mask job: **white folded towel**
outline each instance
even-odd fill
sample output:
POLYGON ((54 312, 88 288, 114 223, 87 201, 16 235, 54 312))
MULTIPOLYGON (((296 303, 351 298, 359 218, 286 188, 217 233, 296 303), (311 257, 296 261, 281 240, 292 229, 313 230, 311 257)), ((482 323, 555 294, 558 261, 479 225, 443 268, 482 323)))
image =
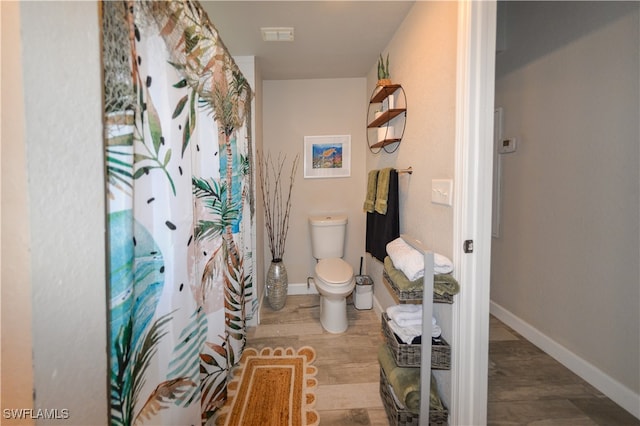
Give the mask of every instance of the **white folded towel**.
POLYGON ((415 318, 411 319, 395 319, 393 320, 398 326, 403 327, 412 327, 417 326, 421 327, 422 325, 422 318, 415 318))
POLYGON ((432 316, 432 337, 435 338, 440 337, 441 333, 441 329, 437 322, 436 318, 432 316))
MULTIPOLYGON (((422 334, 422 306, 417 304, 400 304, 389 306, 386 311, 390 321, 389 325, 404 342, 403 336, 410 340, 405 343, 410 343, 413 338, 422 334), (398 333, 395 328, 405 331, 398 333), (391 324, 393 322, 393 328, 391 324)), ((437 323, 436 318, 432 316, 432 337, 436 338, 441 335, 441 329, 437 323)))
POLYGON ((447 274, 453 272, 453 265, 452 261, 443 255, 438 253, 434 253, 434 274, 447 274))
POLYGON ((397 315, 402 314, 416 315, 416 314, 421 316, 422 312, 422 306, 418 304, 398 304, 389 306, 386 310, 387 315, 392 319, 396 317, 397 315))
MULTIPOLYGON (((422 335, 422 329, 421 325, 406 326, 402 326, 398 324, 393 320, 389 320, 388 323, 389 328, 405 343, 410 344, 414 338, 422 335)), ((432 329, 431 334, 432 338, 437 338, 441 336, 441 328, 434 321, 432 325, 432 329)))
POLYGON ((399 304, 388 307, 386 311, 389 318, 395 322, 399 327, 412 327, 416 326, 421 327, 422 323, 422 306, 415 304, 399 304))
POLYGON ((386 247, 387 253, 391 259, 394 267, 402 271, 410 281, 414 281, 419 278, 424 276, 424 256, 420 252, 409 245, 402 238, 398 238, 388 243, 386 247))
POLYGON ((421 324, 422 320, 422 305, 406 304, 400 304, 398 305, 393 305, 387 308, 387 314, 389 318, 395 321, 399 324, 402 325, 408 321, 417 320, 417 322, 421 324))
POLYGON ((432 336, 433 338, 437 338, 441 336, 441 327, 436 324, 435 323, 432 327, 432 336))
MULTIPOLYGON (((388 254, 392 261, 394 267, 402 271, 411 282, 424 276, 424 255, 409 245, 401 238, 397 238, 387 244, 386 249, 388 254)), ((453 262, 445 256, 434 252, 434 274, 447 274, 453 271, 453 262)))
POLYGON ((389 328, 405 343, 410 344, 414 338, 422 335, 422 330, 421 326, 403 327, 399 326, 394 320, 389 320, 388 323, 389 328))

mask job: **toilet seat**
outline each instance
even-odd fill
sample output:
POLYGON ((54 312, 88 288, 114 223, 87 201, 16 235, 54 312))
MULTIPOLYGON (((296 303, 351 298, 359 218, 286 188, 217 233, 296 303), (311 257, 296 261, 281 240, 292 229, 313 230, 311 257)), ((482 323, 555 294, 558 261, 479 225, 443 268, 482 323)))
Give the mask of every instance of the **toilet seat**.
POLYGON ((320 322, 325 330, 332 333, 343 333, 348 327, 348 323, 346 303, 346 297, 353 292, 355 285, 355 280, 352 267, 346 262, 340 258, 328 258, 317 261, 315 269, 314 283, 320 295, 320 322))
POLYGON ((316 276, 322 280, 325 284, 333 286, 338 286, 350 283, 353 278, 353 269, 350 264, 349 264, 340 258, 330 258, 328 259, 322 259, 316 264, 315 271, 316 276))

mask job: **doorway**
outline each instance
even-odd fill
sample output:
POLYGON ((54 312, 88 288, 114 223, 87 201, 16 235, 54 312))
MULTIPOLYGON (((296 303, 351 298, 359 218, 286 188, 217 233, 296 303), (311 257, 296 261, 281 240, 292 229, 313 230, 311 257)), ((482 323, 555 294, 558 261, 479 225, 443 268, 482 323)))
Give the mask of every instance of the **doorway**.
POLYGON ((504 108, 504 139, 517 138, 516 152, 502 155, 503 185, 500 236, 492 241, 491 310, 498 318, 638 417, 639 338, 638 286, 629 284, 638 282, 638 140, 639 56, 637 47, 639 7, 637 3, 571 2, 506 2, 498 4, 497 33, 509 21, 505 51, 496 55, 495 106, 504 108), (509 8, 507 15, 500 13, 503 3, 509 8), (616 351, 602 351, 606 347, 616 347, 616 351))

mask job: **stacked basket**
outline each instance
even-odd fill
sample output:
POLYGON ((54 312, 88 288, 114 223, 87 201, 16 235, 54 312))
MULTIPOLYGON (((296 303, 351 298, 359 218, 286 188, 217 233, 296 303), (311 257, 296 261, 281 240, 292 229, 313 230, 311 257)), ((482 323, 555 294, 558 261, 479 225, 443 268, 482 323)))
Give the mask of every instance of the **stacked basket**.
MULTIPOLYGON (((419 367, 421 359, 421 344, 410 344, 399 342, 396 336, 389 327, 388 323, 389 319, 386 313, 382 313, 382 322, 381 320, 382 329, 387 345, 391 351, 397 365, 401 367, 419 367)), ((436 339, 432 339, 431 368, 436 369, 446 370, 450 369, 451 353, 450 345, 441 337, 436 339)))
MULTIPOLYGON (((416 426, 420 425, 420 416, 410 412, 403 407, 400 407, 388 381, 383 369, 380 367, 380 383, 379 390, 388 419, 391 426, 416 426)), ((446 408, 442 410, 429 409, 429 425, 444 426, 448 425, 448 411, 446 408)))
MULTIPOLYGON (((421 344, 409 344, 401 342, 393 332, 388 325, 389 317, 383 311, 381 325, 386 344, 398 367, 420 367, 421 357, 421 344)), ((396 426, 405 425, 419 425, 419 415, 412 413, 398 404, 397 398, 393 395, 393 391, 382 368, 380 368, 380 393, 390 425, 396 426)), ((442 338, 432 339, 431 368, 445 370, 450 369, 451 355, 451 349, 448 343, 442 338)), ((429 425, 447 425, 448 411, 445 406, 444 410, 429 409, 429 425)))

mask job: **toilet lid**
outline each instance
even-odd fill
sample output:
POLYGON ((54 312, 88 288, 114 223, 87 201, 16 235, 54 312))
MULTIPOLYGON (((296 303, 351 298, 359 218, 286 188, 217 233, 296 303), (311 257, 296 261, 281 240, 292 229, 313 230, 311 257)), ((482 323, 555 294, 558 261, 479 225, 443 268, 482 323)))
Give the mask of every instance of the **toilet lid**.
POLYGON ((332 258, 328 259, 321 259, 316 265, 315 269, 316 275, 329 284, 342 284, 351 280, 353 276, 353 270, 351 266, 341 258, 332 258))

